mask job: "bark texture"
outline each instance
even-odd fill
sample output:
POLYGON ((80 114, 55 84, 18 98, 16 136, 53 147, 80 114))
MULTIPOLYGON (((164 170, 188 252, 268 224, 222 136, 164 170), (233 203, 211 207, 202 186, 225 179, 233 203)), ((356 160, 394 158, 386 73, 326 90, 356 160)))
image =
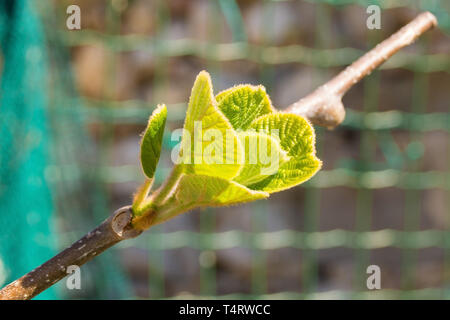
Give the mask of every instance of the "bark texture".
POLYGON ((413 20, 398 31, 361 57, 341 72, 331 80, 317 89, 309 95, 288 107, 285 112, 297 114, 309 119, 313 124, 326 127, 331 129, 339 125, 345 119, 345 111, 342 101, 343 95, 354 85, 391 57, 402 48, 411 44, 423 33, 437 25, 437 21, 434 15, 429 12, 424 12, 419 15, 413 20))
POLYGON ((30 299, 54 284, 63 278, 67 275, 66 269, 72 265, 80 266, 122 240, 135 237, 142 232, 132 228, 131 223, 132 216, 130 207, 124 207, 116 211, 116 212, 96 228, 87 234, 82 238, 60 253, 40 266, 0 290, 0 300, 21 300, 30 299))

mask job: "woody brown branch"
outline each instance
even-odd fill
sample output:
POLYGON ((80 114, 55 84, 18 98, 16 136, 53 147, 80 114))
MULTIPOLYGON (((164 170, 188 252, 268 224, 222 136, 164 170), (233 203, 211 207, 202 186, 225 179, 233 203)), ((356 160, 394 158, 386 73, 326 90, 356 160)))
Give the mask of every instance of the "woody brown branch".
POLYGON ((426 31, 437 25, 437 21, 434 15, 429 12, 424 12, 419 15, 413 20, 391 36, 379 44, 373 49, 365 54, 341 72, 331 80, 317 89, 309 95, 294 103, 283 111, 300 115, 308 119, 314 124, 326 127, 331 129, 339 125, 345 119, 345 111, 342 101, 343 95, 354 85, 391 57, 402 48, 411 44, 421 35, 426 31))
POLYGON ((132 213, 130 207, 125 207, 118 210, 100 225, 82 238, 54 257, 40 266, 0 290, 0 300, 19 300, 30 299, 51 286, 66 276, 68 267, 73 265, 80 266, 84 264, 110 247, 125 239, 134 238, 142 232, 138 230, 134 230, 131 226, 132 213))
MULTIPOLYGON (((342 97, 351 87, 402 48, 410 44, 422 34, 437 24, 436 18, 428 11, 419 15, 415 19, 389 38, 378 45, 374 49, 367 53, 352 64, 330 81, 317 89, 311 94, 290 106, 284 111, 304 116, 314 124, 333 128, 341 123, 345 116, 345 111, 341 101, 342 97)), ((87 262, 107 249, 123 240, 138 236, 142 231, 134 228, 131 222, 132 218, 131 208, 127 206, 118 210, 100 225, 71 246, 29 273, 16 280, 0 290, 0 300, 8 300, 30 299, 65 277, 67 268, 72 265, 80 266, 87 262)))

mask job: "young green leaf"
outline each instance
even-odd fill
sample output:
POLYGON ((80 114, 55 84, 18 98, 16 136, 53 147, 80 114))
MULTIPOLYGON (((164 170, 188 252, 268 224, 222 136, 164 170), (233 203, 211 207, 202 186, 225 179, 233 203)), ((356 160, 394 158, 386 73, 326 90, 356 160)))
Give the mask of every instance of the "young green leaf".
POLYGON ((265 192, 251 190, 235 182, 216 177, 189 174, 182 176, 177 189, 176 198, 178 202, 184 206, 219 206, 236 204, 260 199, 268 197, 269 193, 265 192))
POLYGON ((290 158, 289 160, 281 164, 277 173, 255 184, 248 186, 252 189, 266 191, 272 193, 287 189, 303 182, 312 177, 321 168, 321 161, 315 156, 315 137, 314 130, 310 124, 303 118, 296 115, 284 113, 275 113, 260 117, 252 122, 251 127, 258 132, 268 134, 274 129, 278 130, 281 148, 285 151, 290 158))
POLYGON ((210 76, 207 72, 203 71, 197 76, 194 84, 190 98, 184 127, 185 131, 182 140, 182 162, 186 164, 186 172, 202 175, 214 176, 226 179, 230 179, 237 175, 241 169, 243 161, 243 154, 242 147, 236 133, 228 120, 217 107, 213 94, 210 76), (190 150, 184 150, 186 145, 191 147, 190 150), (187 142, 189 139, 191 143, 187 142))
POLYGON ((278 171, 280 165, 288 160, 287 154, 281 147, 279 141, 272 137, 263 133, 258 133, 249 130, 249 131, 240 132, 239 137, 244 148, 245 152, 245 164, 239 175, 232 180, 247 186, 260 181, 274 174, 278 171))
POLYGON ((143 135, 141 143, 141 153, 140 155, 142 168, 145 174, 149 179, 153 178, 156 167, 160 157, 162 140, 167 114, 167 109, 165 105, 159 105, 154 111, 149 119, 147 127, 143 135))
MULTIPOLYGON (((277 112, 272 106, 263 86, 239 85, 224 91, 214 97, 210 77, 207 72, 203 71, 197 76, 190 96, 178 161, 170 176, 158 191, 146 198, 152 182, 151 178, 136 196, 133 208, 136 212, 136 219, 142 218, 144 222, 160 223, 176 215, 196 207, 229 205, 266 198, 272 193, 287 189, 308 180, 321 168, 321 161, 315 156, 315 137, 314 130, 307 120, 299 116, 277 112), (157 213, 151 220, 145 219, 148 212, 157 213)), ((141 157, 144 171, 149 178, 153 176, 159 155, 166 112, 165 108, 154 113, 151 118, 142 143, 141 157)), ((146 223, 142 228, 148 228, 146 223)))
POLYGON ((216 97, 219 109, 221 110, 231 123, 234 129, 239 129, 246 130, 250 125, 252 121, 260 116, 271 113, 274 111, 271 105, 271 102, 263 86, 239 85, 219 93, 216 97))

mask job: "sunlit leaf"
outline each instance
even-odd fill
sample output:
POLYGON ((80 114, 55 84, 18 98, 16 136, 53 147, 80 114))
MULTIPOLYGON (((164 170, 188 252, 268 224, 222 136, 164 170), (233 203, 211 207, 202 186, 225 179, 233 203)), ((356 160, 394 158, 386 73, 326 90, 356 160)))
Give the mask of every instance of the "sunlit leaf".
POLYGON ((283 150, 281 148, 279 141, 275 138, 263 133, 258 133, 254 130, 239 133, 239 137, 243 146, 245 153, 245 164, 238 176, 232 180, 244 185, 250 185, 262 180, 278 172, 280 165, 288 160, 287 153, 283 150))
POLYGON ((177 189, 176 198, 179 203, 183 206, 218 206, 229 205, 256 200, 268 197, 269 194, 265 192, 251 190, 235 182, 216 177, 189 174, 182 176, 177 189))
POLYGON ((231 123, 234 129, 239 129, 246 130, 250 125, 253 120, 263 115, 273 112, 270 100, 263 86, 239 85, 219 93, 216 97, 219 109, 221 110, 231 123))
POLYGON ((154 173, 160 156, 161 150, 162 139, 167 115, 167 109, 165 105, 159 105, 154 111, 149 119, 147 127, 143 135, 141 143, 141 155, 140 153, 142 167, 145 174, 148 178, 153 178, 154 173))
POLYGON ((303 118, 296 115, 284 113, 275 113, 263 116, 253 121, 250 127, 258 131, 269 135, 272 129, 278 130, 281 148, 286 152, 290 159, 282 164, 277 173, 261 181, 249 186, 250 189, 266 191, 271 193, 280 191, 294 186, 306 181, 314 175, 321 167, 321 161, 315 156, 315 135, 313 127, 303 118))
POLYGON ((190 98, 184 128, 186 131, 183 137, 182 146, 190 145, 185 140, 191 140, 191 150, 182 150, 183 163, 186 163, 186 171, 190 173, 220 177, 226 179, 231 179, 237 175, 242 167, 243 159, 242 147, 236 133, 228 120, 218 108, 213 94, 210 76, 207 72, 203 71, 197 77, 194 84, 190 98), (223 151, 218 160, 217 153, 214 154, 215 158, 210 157, 212 149, 223 151), (205 138, 205 134, 210 136, 205 138))
MULTIPOLYGON (((151 178, 136 196, 133 205, 137 217, 146 217, 145 213, 156 212, 154 219, 143 219, 147 223, 159 223, 195 207, 231 205, 266 198, 272 193, 291 188, 311 178, 321 168, 321 161, 316 157, 314 128, 303 117, 292 114, 277 112, 272 106, 263 86, 240 85, 223 91, 214 98, 211 80, 208 72, 202 71, 197 77, 193 86, 188 106, 177 163, 167 181, 153 194, 146 198, 152 183, 151 178)), ((161 140, 167 111, 163 106, 154 111, 142 142, 141 158, 144 171, 149 178, 153 176, 161 148, 161 140)), ((146 223, 142 228, 148 228, 146 223)))

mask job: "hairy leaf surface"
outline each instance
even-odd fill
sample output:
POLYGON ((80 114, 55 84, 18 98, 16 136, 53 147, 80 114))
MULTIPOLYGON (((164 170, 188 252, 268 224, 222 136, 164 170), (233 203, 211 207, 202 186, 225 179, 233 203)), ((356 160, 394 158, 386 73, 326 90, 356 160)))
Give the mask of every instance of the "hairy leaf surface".
POLYGON ((236 133, 228 120, 217 107, 217 104, 213 95, 211 80, 209 74, 203 71, 197 77, 194 84, 189 102, 184 128, 189 134, 183 135, 183 139, 182 146, 191 146, 191 150, 182 150, 183 163, 186 163, 187 172, 196 174, 220 177, 226 179, 231 179, 237 175, 242 167, 243 160, 243 154, 242 147, 236 133), (205 141, 204 134, 208 130, 216 135, 210 137, 209 141, 205 141), (222 154, 217 158, 217 152, 209 152, 212 150, 222 150, 222 154), (216 157, 213 159, 207 155, 212 154, 216 157), (191 143, 185 141, 190 139, 191 143))
POLYGON ((268 197, 269 193, 265 192, 251 190, 235 182, 216 177, 188 174, 182 176, 180 180, 178 190, 176 196, 178 202, 185 206, 195 205, 196 206, 216 206, 229 205, 256 200, 268 197))
POLYGON ((153 178, 156 167, 160 157, 162 140, 166 121, 167 113, 167 109, 165 105, 159 105, 154 111, 149 119, 147 127, 143 135, 141 143, 141 155, 140 153, 142 167, 145 174, 149 179, 153 178))
POLYGON ((253 120, 263 115, 273 112, 270 100, 263 86, 239 85, 219 93, 216 98, 219 108, 228 119, 232 125, 234 129, 247 130, 253 120))
POLYGON ((282 149, 278 140, 273 137, 263 133, 258 133, 254 130, 250 131, 240 132, 239 136, 245 152, 245 164, 239 175, 232 180, 247 186, 262 180, 276 173, 282 163, 286 162, 288 159, 287 153, 282 149))
POLYGON ((253 121, 250 127, 259 132, 269 134, 272 129, 277 129, 279 135, 281 148, 286 152, 290 159, 281 165, 277 173, 259 182, 249 186, 251 189, 267 191, 271 193, 283 190, 304 182, 313 176, 321 168, 321 161, 315 156, 315 135, 312 126, 303 118, 296 115, 284 113, 275 113, 263 116, 253 121))

